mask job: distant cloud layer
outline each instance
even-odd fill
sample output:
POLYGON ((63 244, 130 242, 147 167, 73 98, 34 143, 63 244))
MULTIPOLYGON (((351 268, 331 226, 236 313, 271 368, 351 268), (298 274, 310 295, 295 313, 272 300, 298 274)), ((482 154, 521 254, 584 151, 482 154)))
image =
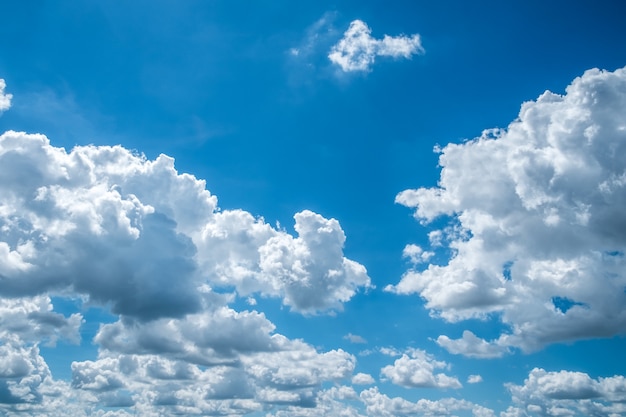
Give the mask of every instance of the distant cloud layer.
POLYGON ((386 35, 381 39, 376 39, 371 36, 371 30, 366 23, 360 20, 353 20, 341 40, 332 47, 328 57, 330 61, 339 66, 344 72, 361 71, 368 71, 378 56, 386 56, 396 58, 410 58, 412 55, 424 53, 424 48, 422 47, 420 35, 416 34, 409 36, 390 36, 386 35))
POLYGON ((0 114, 4 111, 8 110, 11 106, 11 104, 12 94, 5 93, 6 84, 4 79, 0 79, 0 114))
POLYGON ((430 232, 432 252, 452 254, 447 263, 415 267, 407 272, 398 284, 386 289, 401 294, 420 294, 433 315, 452 321, 486 317, 495 312, 511 330, 490 343, 467 331, 459 341, 442 336, 436 341, 451 352, 476 357, 499 357, 511 346, 530 352, 551 343, 597 337, 609 337, 626 332, 626 210, 626 68, 611 72, 594 69, 574 80, 563 95, 546 92, 535 101, 524 103, 517 119, 505 129, 487 130, 479 138, 460 144, 449 144, 440 150, 441 175, 438 187, 402 191, 397 197, 396 202, 415 209, 415 217, 425 225, 440 217, 449 218, 447 226, 430 232))

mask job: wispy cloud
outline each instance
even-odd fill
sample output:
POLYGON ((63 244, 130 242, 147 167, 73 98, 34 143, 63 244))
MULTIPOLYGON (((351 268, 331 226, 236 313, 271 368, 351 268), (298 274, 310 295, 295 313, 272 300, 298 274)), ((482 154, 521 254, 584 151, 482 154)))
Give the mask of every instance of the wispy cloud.
POLYGON ((368 342, 361 336, 350 333, 348 333, 348 334, 344 336, 344 339, 348 340, 352 343, 357 344, 365 344, 368 342))

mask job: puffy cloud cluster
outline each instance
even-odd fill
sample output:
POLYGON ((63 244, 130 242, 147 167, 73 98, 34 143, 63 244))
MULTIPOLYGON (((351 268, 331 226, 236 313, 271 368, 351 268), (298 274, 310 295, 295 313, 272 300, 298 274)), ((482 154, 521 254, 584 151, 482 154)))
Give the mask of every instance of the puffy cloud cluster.
POLYGON ((338 222, 307 211, 295 214, 297 237, 275 229, 243 210, 218 211, 216 198, 206 190, 204 181, 176 171, 171 158, 162 155, 152 162, 121 147, 79 146, 70 152, 51 146, 46 136, 7 132, 0 136, 0 193, 4 196, 0 206, 0 228, 3 232, 0 244, 0 296, 33 296, 48 291, 70 290, 88 296, 91 301, 110 305, 113 313, 148 320, 164 316, 177 317, 197 311, 201 304, 199 286, 207 282, 212 285, 234 287, 242 296, 254 292, 282 298, 284 303, 299 312, 312 313, 341 308, 341 304, 353 296, 359 287, 368 287, 370 282, 364 266, 343 257, 344 234, 338 222))
POLYGON ((458 379, 447 375, 443 373, 435 373, 435 369, 449 368, 448 364, 442 361, 438 361, 431 355, 422 350, 414 349, 410 349, 396 360, 393 365, 385 366, 381 371, 381 375, 389 379, 394 384, 409 388, 461 388, 462 386, 458 379))
POLYGON ((495 417, 493 411, 489 409, 465 400, 453 398, 446 398, 438 400, 434 400, 421 399, 416 402, 412 402, 400 397, 391 398, 386 395, 379 392, 378 388, 374 387, 360 392, 360 400, 365 404, 368 417, 389 417, 412 416, 418 415, 426 417, 435 416, 453 416, 456 411, 467 410, 471 411, 473 416, 478 417, 495 417))
POLYGON ((74 313, 69 318, 53 311, 53 306, 48 295, 23 298, 0 298, 0 341, 13 339, 25 343, 44 343, 48 345, 53 345, 60 339, 75 343, 80 341, 79 329, 83 321, 81 313, 74 313))
POLYGON ((9 109, 11 105, 12 94, 6 93, 5 94, 6 83, 4 79, 0 79, 0 114, 5 111, 9 109))
MULTIPOLYGON (((100 346, 97 360, 72 362, 72 384, 54 380, 36 345, 24 340, 46 337, 53 338, 62 328, 73 338, 75 316, 66 319, 55 316, 48 321, 56 324, 49 329, 20 329, 30 323, 20 316, 20 308, 15 309, 7 319, 16 319, 14 327, 2 333, 0 349, 0 411, 8 415, 24 413, 31 415, 67 415, 67 407, 71 407, 73 415, 97 415, 103 407, 114 407, 149 416, 162 414, 201 415, 240 415, 283 407, 313 409, 319 404, 323 407, 325 395, 321 390, 322 384, 350 380, 357 360, 341 349, 321 353, 301 340, 291 340, 274 332, 275 326, 261 313, 250 311, 237 312, 226 305, 228 298, 205 291, 202 311, 178 318, 164 317, 148 321, 122 316, 117 322, 101 325, 93 341, 100 346)), ((50 305, 43 300, 36 304, 41 311, 50 305)), ((119 416, 128 415, 119 410, 119 416)))
POLYGON ((275 417, 316 417, 320 416, 337 417, 364 417, 356 407, 350 403, 359 402, 359 396, 353 388, 346 386, 336 386, 320 392, 318 396, 318 404, 316 408, 305 408, 287 407, 271 415, 275 417))
MULTIPOLYGON (((342 380, 351 377, 355 364, 355 358, 340 349, 320 354, 310 346, 300 341, 291 341, 278 334, 269 335, 272 325, 258 314, 250 313, 250 325, 263 320, 265 328, 252 335, 240 334, 241 325, 229 330, 235 312, 231 310, 225 316, 223 310, 212 317, 192 317, 185 323, 163 322, 146 329, 139 329, 140 336, 126 342, 122 333, 112 345, 107 344, 96 361, 74 362, 72 366, 72 386, 77 390, 89 392, 93 397, 93 402, 100 405, 132 407, 144 414, 163 412, 170 413, 212 415, 242 415, 255 411, 267 410, 275 406, 287 406, 309 408, 316 407, 318 390, 323 382, 342 380), (205 325, 197 330, 197 334, 175 335, 169 340, 167 332, 180 326, 190 331, 203 320, 205 325), (234 342, 220 331, 236 333, 244 340, 234 342)), ((111 328, 101 330, 96 340, 103 341, 111 328)), ((146 324, 134 323, 140 327, 146 324)))
POLYGON ((512 407, 509 412, 517 411, 517 415, 522 416, 530 415, 553 416, 562 415, 579 416, 602 415, 623 415, 626 411, 626 378, 618 376, 594 379, 585 373, 568 371, 548 372, 542 369, 534 368, 522 385, 507 384, 513 398, 518 407, 512 407))
POLYGON ((512 346, 531 351, 553 342, 623 334, 626 330, 626 257, 626 144, 626 68, 612 72, 593 69, 573 81, 562 95, 546 92, 535 101, 524 103, 518 117, 507 128, 485 131, 481 137, 459 144, 449 144, 440 150, 441 175, 438 187, 402 191, 397 197, 396 202, 415 209, 415 217, 426 225, 441 216, 451 219, 447 225, 430 233, 432 250, 449 257, 447 262, 409 269, 398 284, 387 289, 400 294, 420 294, 434 315, 453 321, 497 315, 510 329, 489 347, 467 332, 460 341, 442 337, 437 341, 452 352, 478 357, 496 357, 512 346))
POLYGON ((410 58, 412 55, 424 53, 420 36, 416 34, 409 36, 392 36, 386 35, 381 39, 376 39, 371 36, 371 30, 366 23, 360 20, 354 20, 350 24, 342 39, 332 47, 328 57, 330 61, 339 66, 344 72, 361 71, 368 71, 378 56, 386 56, 396 58, 410 58))
POLYGON ((375 383, 375 382, 374 378, 370 375, 365 373, 359 373, 355 375, 354 375, 352 379, 352 384, 357 385, 369 385, 375 383))
POLYGON ((371 286, 365 267, 343 256, 345 235, 338 222, 306 210, 295 215, 297 237, 272 227, 244 210, 221 210, 201 179, 175 171, 172 158, 162 155, 151 161, 120 146, 109 147, 83 146, 70 151, 52 146, 45 136, 10 131, 0 135, 0 267, 0 414, 129 416, 129 407, 145 416, 157 415, 164 410, 184 415, 239 415, 281 407, 315 407, 323 383, 351 379, 356 362, 353 356, 339 349, 321 353, 303 341, 291 340, 274 332, 275 326, 257 311, 236 311, 229 307, 235 296, 249 297, 256 295, 279 298, 293 311, 311 315, 339 309, 360 289, 371 286), (60 339, 78 344, 83 317, 79 312, 66 316, 54 311, 51 296, 81 300, 83 304, 101 306, 119 317, 116 322, 101 325, 93 341, 99 346, 98 359, 72 363, 72 384, 53 379, 38 347, 42 343, 53 345, 60 339), (119 411, 104 411, 103 407, 114 407, 119 411))

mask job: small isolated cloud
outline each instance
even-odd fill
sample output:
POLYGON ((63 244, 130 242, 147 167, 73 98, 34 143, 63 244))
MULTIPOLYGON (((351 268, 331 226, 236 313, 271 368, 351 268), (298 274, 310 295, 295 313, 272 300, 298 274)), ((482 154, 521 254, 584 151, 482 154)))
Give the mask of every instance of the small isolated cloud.
POLYGON ((543 369, 535 368, 529 374, 523 385, 506 384, 515 404, 524 409, 531 411, 531 415, 624 415, 626 411, 626 378, 619 376, 593 379, 587 373, 566 371, 548 372, 543 369))
POLYGON ((479 383, 483 381, 483 379, 481 375, 469 375, 466 383, 473 384, 479 383))
POLYGON ((397 195, 396 201, 415 210, 415 217, 425 225, 438 218, 449 219, 431 235, 432 250, 449 258, 447 262, 410 268, 396 286, 386 288, 398 294, 420 294, 433 315, 452 322, 496 315, 511 329, 500 336, 495 347, 468 334, 456 342, 442 336, 438 342, 452 352, 465 352, 478 357, 498 357, 506 346, 532 351, 551 343, 616 335, 626 333, 626 211, 626 77, 626 67, 613 72, 591 69, 573 81, 563 96, 546 91, 537 100, 524 103, 517 118, 505 129, 486 130, 481 137, 459 144, 450 144, 440 149, 441 176, 437 187, 406 190, 397 195))
POLYGON ((446 362, 438 361, 431 355, 422 350, 414 349, 410 349, 393 363, 393 365, 388 365, 381 370, 381 375, 387 378, 394 384, 409 388, 461 388, 462 386, 458 379, 442 373, 435 374, 435 369, 447 369, 449 366, 446 362))
POLYGON ((509 352, 509 347, 498 345, 496 341, 490 343, 478 337, 470 331, 465 330, 463 333, 462 338, 454 340, 444 335, 439 336, 436 341, 438 345, 444 348, 449 352, 453 354, 459 354, 467 357, 478 358, 497 358, 502 356, 509 352))
POLYGON ((357 385, 369 385, 374 383, 375 382, 374 378, 370 375, 365 373, 358 373, 352 377, 352 384, 357 385))
POLYGON ((0 114, 5 111, 9 109, 11 105, 12 94, 5 93, 6 84, 5 80, 0 78, 0 114))
POLYGON ((378 56, 386 56, 396 58, 403 58, 407 59, 416 54, 424 54, 424 48, 422 47, 420 35, 416 34, 409 36, 390 36, 386 35, 381 39, 376 39, 371 36, 371 30, 366 23, 360 20, 354 20, 350 24, 342 39, 332 47, 328 56, 331 62, 341 67, 344 72, 361 71, 368 71, 378 56))
POLYGON ((348 340, 352 343, 357 344, 366 344, 367 342, 364 338, 358 335, 355 335, 351 333, 349 333, 343 337, 344 339, 348 340))

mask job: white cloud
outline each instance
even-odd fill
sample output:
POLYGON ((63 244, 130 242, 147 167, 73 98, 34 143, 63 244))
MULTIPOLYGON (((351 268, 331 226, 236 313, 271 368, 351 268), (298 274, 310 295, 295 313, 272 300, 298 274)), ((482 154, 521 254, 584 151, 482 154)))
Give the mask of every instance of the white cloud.
MULTIPOLYGON (((626 378, 619 376, 594 379, 585 373, 568 371, 548 372, 539 368, 534 368, 522 386, 511 384, 507 385, 515 403, 532 412, 531 414, 546 415, 622 415, 626 410, 626 378)), ((519 415, 526 416, 523 411, 519 415)))
POLYGON ((413 264, 420 264, 428 261, 434 254, 434 252, 428 251, 424 251, 420 246, 413 244, 407 244, 403 250, 402 256, 409 259, 413 264))
MULTIPOLYGON (((268 410, 276 406, 315 407, 317 396, 323 382, 336 382, 349 378, 354 370, 355 358, 343 351, 337 350, 321 353, 301 341, 291 341, 280 335, 271 335, 272 342, 268 347, 253 343, 246 345, 252 338, 242 342, 236 350, 231 347, 232 341, 227 337, 212 341, 213 350, 217 344, 223 344, 228 349, 216 349, 225 361, 221 364, 214 360, 208 367, 208 361, 198 355, 181 355, 179 347, 186 347, 175 334, 172 345, 166 346, 159 340, 154 341, 159 348, 147 353, 144 346, 139 347, 134 341, 123 352, 103 348, 97 361, 73 362, 72 367, 72 385, 75 390, 90 392, 100 404, 108 398, 132 398, 130 405, 145 414, 156 413, 166 407, 169 412, 184 413, 191 409, 201 410, 202 415, 245 414, 253 411, 268 410)), ((224 322, 211 324, 220 328, 234 323, 224 322)), ((144 343, 150 343, 149 335, 144 335, 144 343)), ((168 326, 173 330, 182 325, 178 324, 168 326)), ((148 333, 155 328, 148 328, 144 333, 148 333)), ((158 335, 155 340, 166 336, 158 335)))
POLYGON ((381 375, 387 378, 396 385, 412 388, 461 388, 462 386, 457 377, 451 377, 443 373, 434 374, 435 369, 448 368, 448 364, 442 361, 438 361, 432 356, 421 350, 414 349, 410 349, 391 365, 385 366, 381 371, 381 375))
POLYGON ((11 105, 12 94, 6 93, 5 92, 6 84, 5 80, 0 78, 0 114, 5 111, 9 109, 11 105))
POLYGON ((473 384, 479 383, 483 381, 483 379, 481 375, 469 375, 466 383, 473 384))
POLYGON ((454 416, 456 411, 465 410, 471 410, 474 416, 489 417, 494 417, 493 411, 465 400, 453 398, 445 398, 433 401, 425 399, 421 399, 416 402, 412 402, 399 397, 391 398, 386 395, 379 392, 378 388, 374 387, 360 392, 360 399, 366 406, 367 415, 370 417, 395 417, 419 415, 428 417, 433 416, 454 416))
POLYGON ((374 378, 370 375, 365 373, 358 373, 352 377, 352 384, 357 385, 367 385, 374 384, 375 382, 374 378))
POLYGON ((332 47, 328 57, 334 64, 339 65, 344 72, 359 71, 368 71, 375 60, 377 56, 389 56, 395 58, 409 58, 413 55, 425 53, 422 46, 420 36, 416 34, 409 36, 401 36, 393 37, 386 34, 382 40, 371 37, 371 30, 366 23, 360 20, 354 20, 350 24, 342 39, 332 47))
POLYGON ((347 402, 358 400, 358 396, 353 388, 345 386, 337 386, 321 391, 316 398, 316 406, 307 408, 289 406, 272 414, 268 414, 267 417, 316 417, 320 416, 331 417, 363 417, 357 409, 347 402))
POLYGON ((18 415, 43 415, 57 417, 68 415, 85 416, 89 407, 87 402, 77 407, 76 403, 87 400, 71 390, 67 383, 54 380, 44 359, 40 354, 39 349, 36 345, 26 344, 17 337, 3 337, 0 347, 0 414, 9 416, 18 415))
MULTIPOLYGON (((448 226, 436 231, 436 243, 452 253, 448 263, 409 270, 397 285, 386 288, 400 294, 421 294, 432 314, 450 321, 481 318, 496 312, 512 331, 501 336, 496 343, 501 346, 515 346, 530 351, 555 342, 596 337, 608 337, 626 332, 626 273, 626 214, 622 208, 626 205, 626 96, 626 68, 610 72, 595 69, 574 80, 562 96, 547 91, 535 101, 524 103, 518 117, 507 128, 485 131, 481 137, 461 144, 449 144, 440 150, 441 176, 438 187, 403 191, 397 197, 396 202, 416 209, 415 215, 424 225, 443 215, 452 218, 448 226)), ((442 338, 442 343, 460 351, 460 342, 442 338)))
POLYGON ((342 350, 333 350, 321 353, 302 341, 289 339, 274 332, 275 326, 261 313, 250 311, 238 312, 226 306, 229 298, 206 291, 203 298, 202 311, 179 318, 160 318, 146 322, 124 317, 114 323, 102 325, 93 341, 99 345, 99 358, 95 361, 73 362, 72 367, 72 387, 76 390, 92 395, 96 403, 124 401, 146 415, 165 411, 186 414, 196 412, 206 415, 237 415, 280 407, 317 407, 322 383, 346 381, 352 377, 356 361, 353 356, 342 350))
POLYGON ((199 310, 201 302, 198 286, 207 281, 216 286, 235 287, 244 297, 254 292, 281 298, 292 310, 310 314, 338 309, 361 287, 369 287, 370 281, 363 266, 342 256, 345 235, 338 222, 308 211, 295 214, 297 238, 275 229, 242 210, 218 211, 216 198, 205 189, 205 182, 175 170, 172 159, 163 154, 152 162, 121 147, 78 146, 68 153, 64 149, 53 147, 45 136, 6 131, 0 138, 0 191, 4 197, 0 213, 0 226, 4 232, 0 247, 0 294, 32 296, 50 290, 71 290, 88 296, 94 302, 111 305, 113 312, 146 320, 165 316, 176 317, 199 310))
POLYGON ((53 345, 61 339, 74 343, 80 343, 79 329, 83 320, 80 312, 67 317, 53 311, 53 306, 48 296, 36 296, 25 298, 0 298, 0 340, 15 338, 25 343, 42 343, 48 345, 53 345))
POLYGON ((357 344, 366 344, 367 342, 362 336, 351 334, 353 333, 349 333, 343 337, 344 339, 348 340, 352 343, 357 344))
POLYGON ((490 343, 480 338, 479 338, 470 331, 464 331, 462 337, 462 338, 454 340, 444 335, 439 336, 436 341, 438 345, 444 348, 449 352, 453 354, 460 354, 468 357, 479 358, 496 358, 501 357, 510 351, 508 347, 498 345, 497 341, 490 343))

